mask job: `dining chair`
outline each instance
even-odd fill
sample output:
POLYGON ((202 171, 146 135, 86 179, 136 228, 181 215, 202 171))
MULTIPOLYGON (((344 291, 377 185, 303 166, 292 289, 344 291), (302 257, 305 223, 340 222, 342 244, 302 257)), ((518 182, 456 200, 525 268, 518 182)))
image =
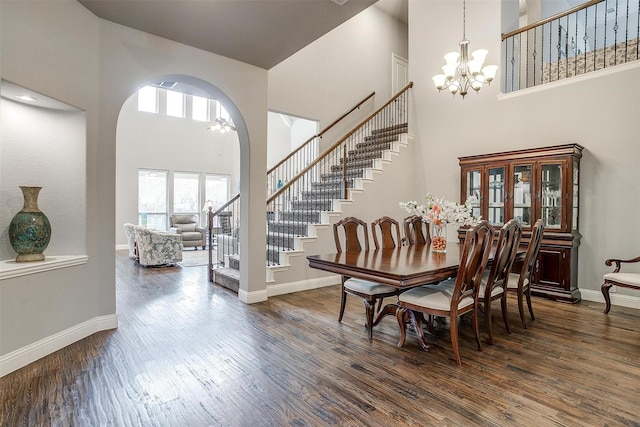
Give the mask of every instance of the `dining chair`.
MULTIPOLYGON (((400 290, 396 287, 379 283, 351 277, 343 275, 341 289, 341 303, 339 317, 338 321, 341 322, 344 314, 347 294, 350 294, 362 298, 365 306, 366 314, 366 324, 369 339, 372 339, 373 319, 375 310, 376 302, 380 301, 379 308, 383 298, 397 295, 400 290)), ((343 253, 339 230, 343 229, 345 252, 360 252, 369 250, 369 241, 367 224, 363 221, 354 217, 346 217, 333 225, 336 248, 338 253, 343 253), (363 236, 364 246, 360 241, 359 235, 363 236)))
POLYGON ((461 366, 458 341, 458 328, 459 316, 470 312, 472 316, 472 324, 478 348, 481 352, 481 346, 478 323, 478 292, 483 273, 487 264, 495 229, 484 219, 468 230, 467 230, 456 277, 445 280, 436 285, 432 284, 414 288, 400 294, 396 316, 400 327, 401 336, 398 346, 403 347, 406 337, 406 327, 409 320, 417 333, 420 345, 426 352, 429 347, 424 338, 422 323, 425 314, 431 316, 444 317, 448 316, 450 320, 450 337, 456 363, 461 366))
POLYGON ((429 225, 420 215, 412 215, 404 219, 404 223, 405 243, 408 245, 422 245, 429 244, 431 241, 429 225))
POLYGON ((479 295, 480 309, 484 314, 489 343, 493 345, 494 341, 492 330, 491 302, 500 299, 502 315, 507 333, 510 333, 507 316, 507 293, 506 289, 510 277, 510 273, 518 251, 522 235, 522 228, 516 220, 512 219, 505 224, 500 230, 498 238, 494 257, 490 269, 484 273, 480 284, 479 295))
POLYGON ((377 219, 371 223, 371 227, 374 243, 376 249, 394 248, 397 246, 401 245, 401 238, 399 224, 395 219, 387 216, 384 216, 377 219), (381 244, 379 243, 376 229, 380 229, 381 239, 381 244))
POLYGON ((532 276, 542 241, 544 229, 544 224, 542 219, 538 219, 532 228, 532 232, 521 270, 517 273, 511 273, 507 285, 507 292, 516 292, 520 317, 523 328, 527 329, 524 311, 524 297, 526 299, 531 320, 535 320, 531 302, 531 293, 530 284, 533 280, 532 276))

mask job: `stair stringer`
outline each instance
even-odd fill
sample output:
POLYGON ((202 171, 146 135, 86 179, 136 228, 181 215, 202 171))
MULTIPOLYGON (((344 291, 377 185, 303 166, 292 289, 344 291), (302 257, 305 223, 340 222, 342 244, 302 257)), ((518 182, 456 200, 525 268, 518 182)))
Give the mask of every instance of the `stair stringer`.
MULTIPOLYGON (((399 201, 416 200, 412 175, 406 172, 413 169, 413 144, 409 144, 413 137, 408 134, 401 134, 391 148, 383 153, 383 158, 372 168, 368 168, 363 178, 356 178, 353 190, 349 189, 348 200, 336 200, 336 210, 322 213, 321 218, 322 223, 314 225, 314 238, 300 237, 300 242, 296 244, 296 250, 281 252, 280 259, 283 264, 278 266, 268 266, 266 274, 267 284, 267 295, 272 296, 328 286, 340 283, 340 276, 309 268, 306 257, 314 254, 335 252, 335 246, 332 226, 341 218, 348 216, 357 216, 370 224, 374 219, 384 215, 392 216, 399 221, 407 215, 398 205, 399 201), (399 185, 405 190, 399 191, 395 188, 389 188, 389 180, 399 185), (380 197, 387 198, 387 202, 375 207, 380 201, 380 197), (386 171, 392 171, 392 177, 386 179, 386 171)), ((372 238, 370 244, 373 249, 372 238)))

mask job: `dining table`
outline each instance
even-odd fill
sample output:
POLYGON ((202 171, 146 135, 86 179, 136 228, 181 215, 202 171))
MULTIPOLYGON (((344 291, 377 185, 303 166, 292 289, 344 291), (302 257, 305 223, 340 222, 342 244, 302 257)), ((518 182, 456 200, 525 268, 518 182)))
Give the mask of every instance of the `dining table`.
MULTIPOLYGON (((434 251, 431 244, 402 246, 391 248, 384 248, 354 252, 331 253, 307 256, 309 267, 342 275, 386 284, 403 289, 441 281, 456 275, 459 267, 463 247, 462 243, 448 243, 445 252, 434 251)), ((376 326, 386 315, 396 315, 397 304, 387 304, 378 314, 371 327, 376 326)))
POLYGON ((458 269, 463 245, 456 243, 449 243, 445 252, 437 252, 431 249, 431 245, 415 245, 350 252, 331 253, 307 256, 309 267, 346 276, 368 280, 386 284, 400 288, 408 288, 432 282, 444 280, 455 275, 458 269))
MULTIPOLYGON (((402 289, 438 282, 456 276, 459 267, 464 245, 459 243, 448 242, 445 252, 436 252, 430 244, 422 245, 414 245, 359 251, 320 254, 307 256, 309 267, 346 276, 387 284, 402 289)), ((379 313, 372 326, 376 326, 385 315, 396 315, 397 304, 387 304, 379 313)), ((521 246, 516 257, 516 261, 521 260, 527 248, 521 246)), ((495 248, 494 244, 488 260, 493 260, 495 248)))

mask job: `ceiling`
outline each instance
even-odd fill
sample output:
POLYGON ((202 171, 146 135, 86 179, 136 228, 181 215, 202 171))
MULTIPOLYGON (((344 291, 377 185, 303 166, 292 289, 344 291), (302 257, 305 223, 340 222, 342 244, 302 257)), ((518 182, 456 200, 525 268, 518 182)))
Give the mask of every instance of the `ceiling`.
MULTIPOLYGON (((77 0, 93 13, 103 19, 263 68, 269 69, 365 9, 374 4, 377 0, 153 0, 77 0)), ((407 0, 378 0, 380 8, 406 23, 407 0)))

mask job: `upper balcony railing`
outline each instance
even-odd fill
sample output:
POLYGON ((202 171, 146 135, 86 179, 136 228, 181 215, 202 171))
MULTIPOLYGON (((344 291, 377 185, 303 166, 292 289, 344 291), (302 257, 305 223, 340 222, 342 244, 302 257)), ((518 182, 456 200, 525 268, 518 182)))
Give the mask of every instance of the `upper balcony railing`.
POLYGON ((576 7, 538 22, 502 35, 503 73, 503 92, 507 93, 611 67, 640 59, 639 43, 640 35, 640 2, 636 0, 593 0, 576 7))

